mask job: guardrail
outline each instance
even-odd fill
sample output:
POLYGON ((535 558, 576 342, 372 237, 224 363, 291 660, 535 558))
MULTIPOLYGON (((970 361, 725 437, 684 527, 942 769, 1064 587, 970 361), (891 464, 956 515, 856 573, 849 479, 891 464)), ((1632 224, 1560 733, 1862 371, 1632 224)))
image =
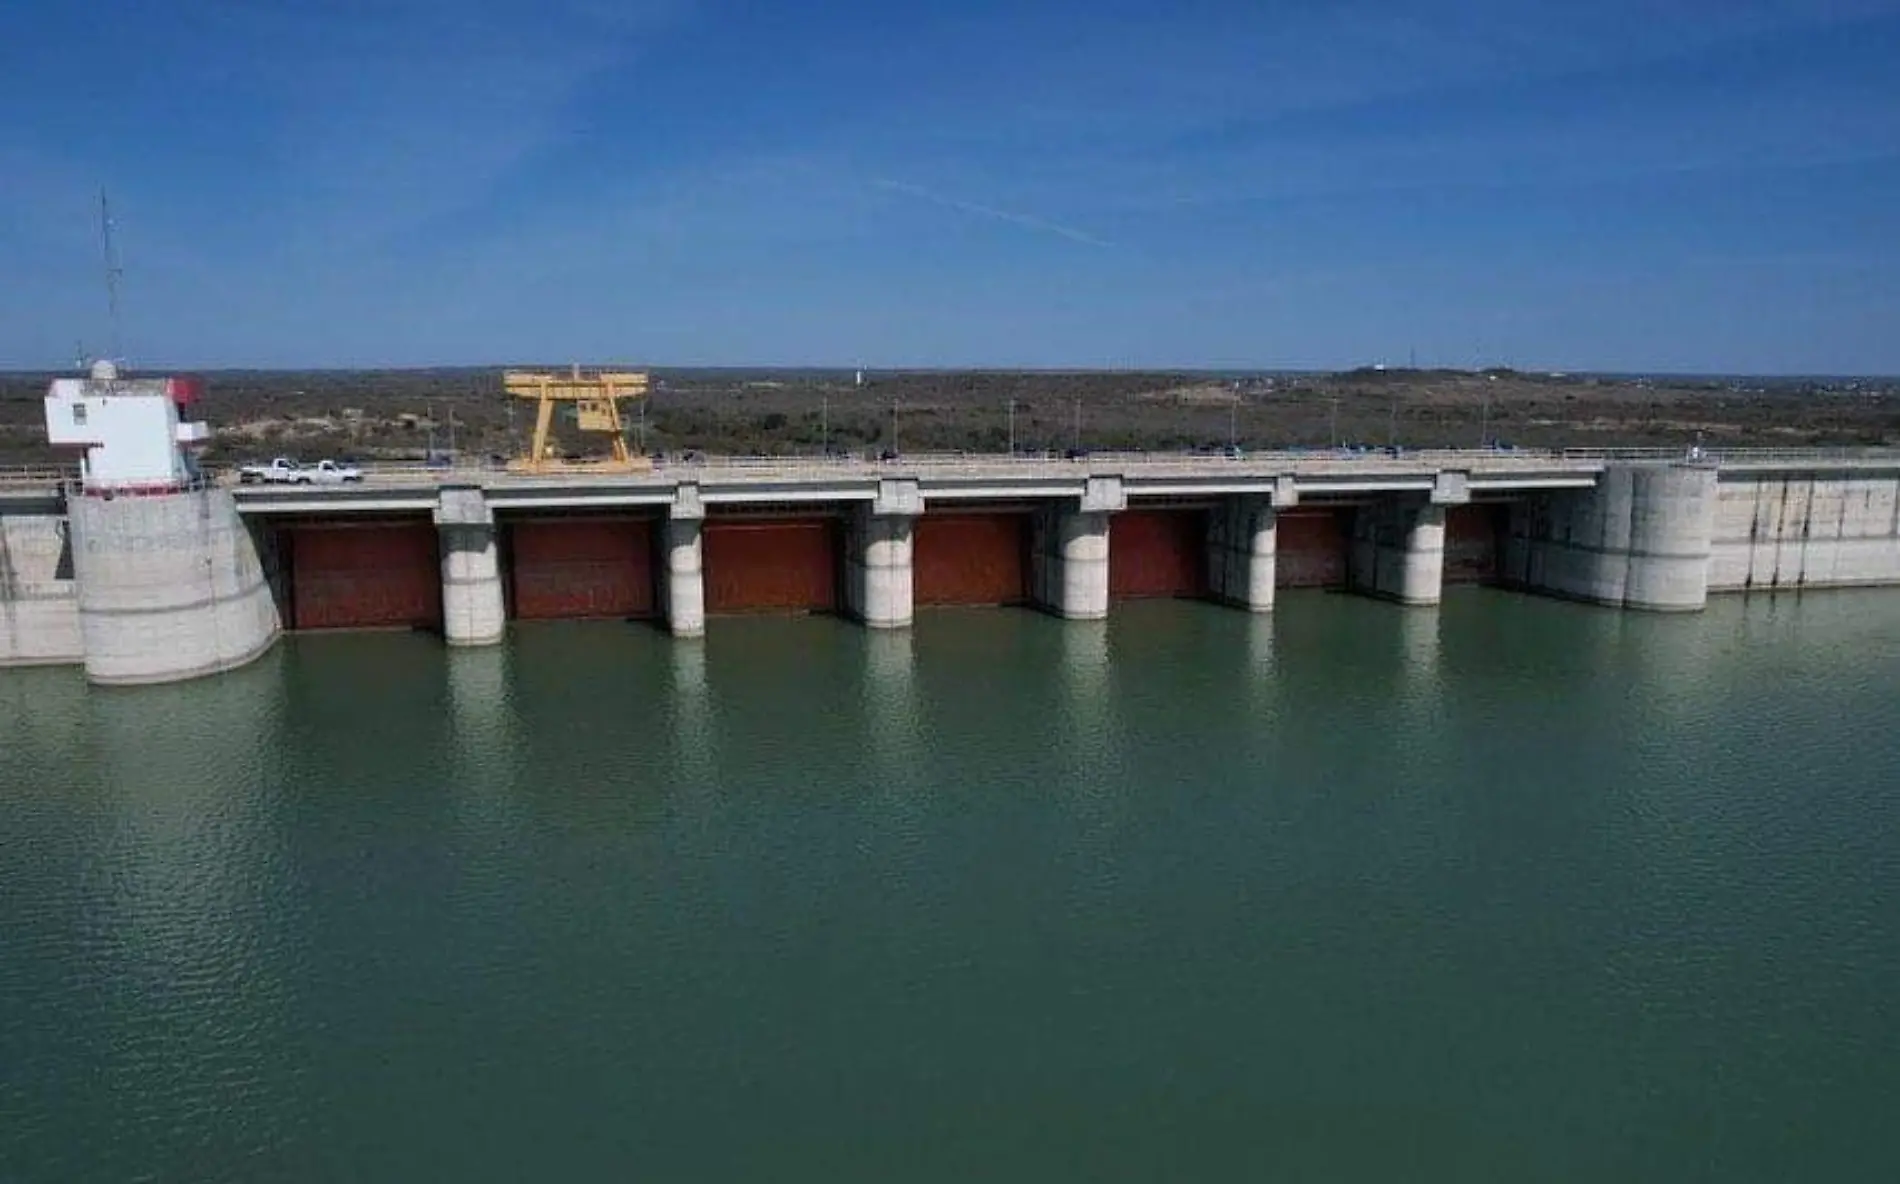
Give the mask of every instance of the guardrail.
POLYGON ((1858 461, 1879 461, 1900 462, 1900 448, 1876 446, 1806 447, 1710 447, 1706 445, 1696 449, 1644 447, 1604 448, 1563 448, 1555 454, 1567 459, 1647 461, 1698 459, 1718 462, 1753 463, 1801 462, 1813 461, 1847 463, 1858 461))
POLYGON ((71 466, 0 466, 0 485, 36 485, 59 484, 79 477, 78 468, 71 466))

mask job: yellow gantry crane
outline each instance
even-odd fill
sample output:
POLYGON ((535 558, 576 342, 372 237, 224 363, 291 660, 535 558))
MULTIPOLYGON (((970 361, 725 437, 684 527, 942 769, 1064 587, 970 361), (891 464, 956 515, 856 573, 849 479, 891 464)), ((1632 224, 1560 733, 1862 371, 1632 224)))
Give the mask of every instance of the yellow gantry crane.
POLYGON ((507 370, 502 381, 509 395, 537 401, 536 423, 530 453, 510 463, 510 470, 535 473, 583 467, 590 471, 639 471, 652 467, 646 457, 633 457, 626 446, 620 401, 636 401, 648 395, 650 377, 644 372, 599 372, 584 376, 578 364, 567 374, 507 370), (573 403, 577 428, 584 433, 609 435, 612 456, 571 462, 558 455, 550 436, 556 403, 573 403))

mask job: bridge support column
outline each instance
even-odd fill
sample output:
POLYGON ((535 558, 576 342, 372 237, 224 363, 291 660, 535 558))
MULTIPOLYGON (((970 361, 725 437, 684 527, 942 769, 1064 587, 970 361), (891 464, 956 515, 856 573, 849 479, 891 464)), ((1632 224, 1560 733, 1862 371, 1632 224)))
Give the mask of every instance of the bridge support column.
POLYGON ((1274 607, 1277 559, 1277 512, 1270 497, 1241 495, 1227 498, 1209 515, 1208 546, 1209 587, 1214 597, 1222 603, 1254 612, 1268 612, 1274 607))
POLYGON ((880 480, 878 496, 872 504, 856 506, 849 525, 846 592, 847 608, 851 615, 868 627, 881 629, 904 628, 912 625, 914 610, 913 555, 914 522, 924 509, 919 486, 915 479, 880 480))
POLYGON ((483 646, 501 642, 505 629, 505 614, 493 516, 480 488, 449 487, 442 489, 434 516, 439 531, 445 641, 452 646, 483 646))
POLYGON ((668 628, 674 637, 701 638, 705 630, 705 600, 702 547, 702 531, 704 512, 697 485, 685 483, 676 490, 674 502, 664 526, 663 548, 665 560, 661 591, 668 628))
POLYGON ((1393 498, 1359 510, 1355 516, 1349 568, 1349 585, 1356 591, 1408 605, 1427 606, 1439 604, 1442 592, 1445 526, 1445 507, 1440 504, 1393 498))
POLYGON ((1033 523, 1031 584, 1033 597, 1040 607, 1066 619, 1081 620, 1104 619, 1108 613, 1110 581, 1109 562, 1109 516, 1127 506, 1121 477, 1089 477, 1084 494, 1074 507, 1046 508, 1037 514, 1033 523))

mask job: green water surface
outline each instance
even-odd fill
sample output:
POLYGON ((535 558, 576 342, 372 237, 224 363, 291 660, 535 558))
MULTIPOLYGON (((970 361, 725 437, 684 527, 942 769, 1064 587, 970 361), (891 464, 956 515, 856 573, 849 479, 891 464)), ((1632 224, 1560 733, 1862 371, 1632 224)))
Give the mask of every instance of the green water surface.
POLYGON ((1900 592, 1722 600, 1698 617, 1653 617, 1463 590, 1434 613, 1327 594, 1288 594, 1268 618, 1190 603, 1128 605, 1103 627, 1008 611, 930 612, 910 634, 875 634, 835 620, 715 620, 703 645, 616 623, 521 625, 499 649, 453 653, 424 635, 300 636, 234 676, 145 691, 88 690, 76 671, 0 671, 0 1180, 762 1180, 1888 1181, 1900 1173, 1900 592))

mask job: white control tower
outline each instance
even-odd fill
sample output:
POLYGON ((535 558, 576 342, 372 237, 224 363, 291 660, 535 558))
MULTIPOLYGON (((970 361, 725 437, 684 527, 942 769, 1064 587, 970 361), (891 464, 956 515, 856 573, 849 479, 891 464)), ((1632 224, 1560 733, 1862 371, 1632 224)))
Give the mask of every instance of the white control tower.
POLYGON ((189 487, 199 477, 197 454, 211 437, 206 423, 185 421, 182 414, 198 398, 197 382, 180 378, 121 379, 112 361, 93 362, 88 377, 54 379, 44 400, 49 442, 56 446, 83 447, 82 480, 87 493, 168 493, 189 487))

